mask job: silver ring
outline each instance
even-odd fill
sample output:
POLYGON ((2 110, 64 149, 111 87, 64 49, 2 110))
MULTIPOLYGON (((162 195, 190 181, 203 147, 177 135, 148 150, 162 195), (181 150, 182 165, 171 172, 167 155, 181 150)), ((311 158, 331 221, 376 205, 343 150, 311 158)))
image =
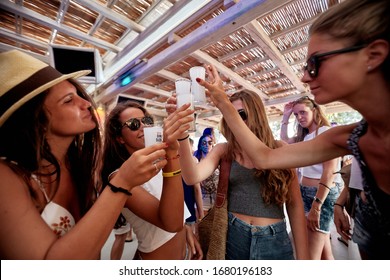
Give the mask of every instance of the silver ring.
POLYGON ((153 163, 153 164, 155 168, 157 173, 159 172, 159 170, 156 163, 153 163))

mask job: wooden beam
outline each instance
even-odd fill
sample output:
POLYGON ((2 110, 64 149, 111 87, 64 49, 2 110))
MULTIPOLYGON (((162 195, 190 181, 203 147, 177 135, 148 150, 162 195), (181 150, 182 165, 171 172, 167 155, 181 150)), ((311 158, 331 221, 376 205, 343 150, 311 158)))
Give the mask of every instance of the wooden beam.
MULTIPOLYGON (((171 64, 189 55, 197 50, 230 34, 244 25, 266 13, 268 13, 286 3, 284 0, 253 0, 249 1, 241 1, 230 8, 224 13, 210 20, 198 28, 175 44, 149 59, 148 63, 136 70, 133 74, 134 79, 132 83, 126 86, 129 88, 134 84, 150 76, 171 64)), ((99 99, 109 99, 126 88, 117 88, 110 92, 103 90, 102 95, 97 97, 99 99)))

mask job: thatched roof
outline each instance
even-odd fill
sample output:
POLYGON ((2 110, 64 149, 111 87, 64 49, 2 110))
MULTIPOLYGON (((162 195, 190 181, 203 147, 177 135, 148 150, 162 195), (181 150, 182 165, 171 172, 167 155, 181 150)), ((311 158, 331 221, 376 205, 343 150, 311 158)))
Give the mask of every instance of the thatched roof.
MULTIPOLYGON (((191 66, 213 63, 223 75, 227 92, 232 93, 244 88, 257 92, 263 98, 270 119, 280 118, 285 103, 304 95, 310 95, 307 88, 300 80, 307 50, 308 28, 316 17, 331 6, 337 4, 340 0, 252 0, 248 1, 218 0, 177 1, 173 0, 100 0, 96 1, 80 0, 37 0, 11 1, 5 0, 0 2, 0 51, 16 48, 31 52, 41 59, 48 61, 48 44, 55 44, 97 48, 103 59, 103 65, 106 82, 88 87, 97 102, 105 106, 111 106, 119 93, 137 99, 146 100, 146 106, 154 115, 165 115, 164 103, 169 95, 175 90, 174 81, 178 76, 187 77, 191 66), (116 84, 118 77, 130 70, 134 79, 129 85, 120 88, 116 84)), ((205 125, 216 125, 220 116, 211 103, 199 109, 198 123, 205 125)), ((325 105, 325 111, 329 112, 349 110, 350 108, 340 103, 325 105)))

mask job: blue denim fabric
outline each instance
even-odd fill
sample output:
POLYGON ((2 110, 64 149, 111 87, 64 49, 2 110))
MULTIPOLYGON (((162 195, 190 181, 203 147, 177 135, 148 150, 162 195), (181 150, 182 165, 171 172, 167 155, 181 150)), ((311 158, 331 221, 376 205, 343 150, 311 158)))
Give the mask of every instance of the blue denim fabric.
MULTIPOLYGON (((341 187, 339 183, 335 183, 335 185, 328 194, 326 198, 321 207, 320 224, 320 231, 324 233, 330 233, 330 228, 331 222, 333 222, 334 208, 334 204, 339 196, 341 187)), ((317 187, 300 185, 300 188, 303 201, 305 214, 308 214, 312 206, 313 201, 315 196, 317 192, 317 187)))
POLYGON ((286 229, 286 222, 282 221, 268 226, 252 226, 239 219, 229 212, 228 215, 228 229, 226 249, 226 260, 294 260, 294 254, 292 245, 286 229))

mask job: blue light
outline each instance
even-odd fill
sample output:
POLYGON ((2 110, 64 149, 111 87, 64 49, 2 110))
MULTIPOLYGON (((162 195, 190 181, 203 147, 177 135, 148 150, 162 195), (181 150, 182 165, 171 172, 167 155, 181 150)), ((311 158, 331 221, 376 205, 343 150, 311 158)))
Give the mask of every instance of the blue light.
POLYGON ((132 82, 132 78, 129 76, 131 75, 127 76, 121 80, 120 85, 122 87, 127 85, 132 82))

